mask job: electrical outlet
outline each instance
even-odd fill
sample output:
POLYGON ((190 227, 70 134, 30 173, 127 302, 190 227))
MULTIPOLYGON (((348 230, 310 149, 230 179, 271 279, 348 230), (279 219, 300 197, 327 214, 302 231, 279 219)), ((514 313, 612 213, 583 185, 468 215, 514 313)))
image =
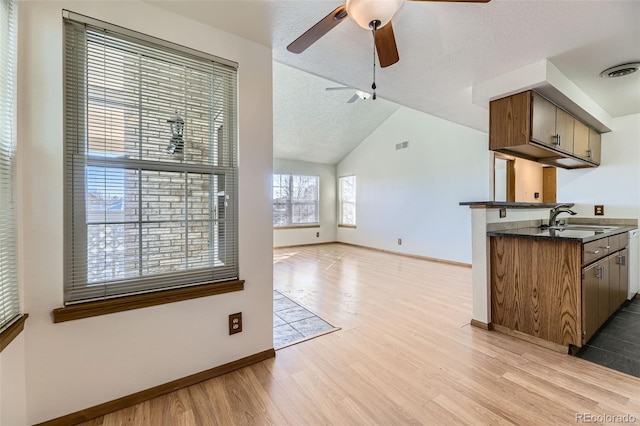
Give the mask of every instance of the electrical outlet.
POLYGON ((397 243, 398 245, 402 245, 402 239, 400 238, 398 238, 397 243))
POLYGON ((320 232, 316 232, 316 237, 320 237, 320 232))
POLYGON ((594 205, 594 215, 599 216, 603 216, 604 214, 604 205, 594 205))
POLYGON ((242 314, 241 312, 229 315, 229 335, 231 335, 242 332, 242 314))

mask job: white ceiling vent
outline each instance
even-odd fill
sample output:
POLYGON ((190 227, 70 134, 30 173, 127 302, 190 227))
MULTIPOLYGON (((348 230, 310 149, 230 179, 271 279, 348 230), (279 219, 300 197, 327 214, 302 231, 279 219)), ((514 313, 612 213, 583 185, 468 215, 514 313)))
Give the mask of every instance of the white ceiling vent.
POLYGON ((409 144, 408 140, 403 142, 399 143, 396 144, 396 150, 400 150, 403 149, 408 148, 409 144))
POLYGON ((634 73, 640 69, 640 62, 632 62, 618 65, 607 69, 601 72, 599 75, 604 78, 613 78, 625 76, 634 73))

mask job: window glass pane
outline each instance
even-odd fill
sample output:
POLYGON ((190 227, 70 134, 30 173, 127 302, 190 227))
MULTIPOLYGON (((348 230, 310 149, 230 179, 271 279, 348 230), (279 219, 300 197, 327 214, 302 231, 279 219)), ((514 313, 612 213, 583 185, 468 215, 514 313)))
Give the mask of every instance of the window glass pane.
POLYGON ((317 224, 319 221, 318 207, 319 197, 319 176, 288 175, 274 174, 273 179, 273 226, 290 226, 310 224, 317 224))
POLYGON ((356 225, 356 176, 339 177, 340 213, 339 223, 345 225, 356 225))
POLYGON ((238 279, 237 240, 236 70, 225 65, 118 33, 66 20, 65 25, 65 191, 70 227, 65 229, 66 263, 65 302, 206 282, 238 279))

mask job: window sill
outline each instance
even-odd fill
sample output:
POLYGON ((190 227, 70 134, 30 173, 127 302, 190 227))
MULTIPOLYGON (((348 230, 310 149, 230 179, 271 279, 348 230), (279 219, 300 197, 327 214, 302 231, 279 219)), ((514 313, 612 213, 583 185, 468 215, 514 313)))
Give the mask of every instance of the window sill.
POLYGON ((358 227, 355 225, 339 224, 338 223, 338 228, 348 228, 355 229, 358 227))
POLYGON ((28 314, 24 314, 9 327, 0 334, 0 352, 2 352, 19 334, 23 331, 25 322, 29 315, 28 314))
POLYGON ((235 280, 232 281, 213 283, 175 289, 165 290, 150 293, 120 297, 111 299, 76 304, 54 309, 53 312, 53 322, 56 323, 103 315, 164 304, 238 291, 244 290, 244 280, 235 280))
POLYGON ((274 226, 273 229, 275 230, 292 229, 296 229, 315 228, 320 228, 320 224, 311 224, 309 225, 300 225, 280 226, 274 226))

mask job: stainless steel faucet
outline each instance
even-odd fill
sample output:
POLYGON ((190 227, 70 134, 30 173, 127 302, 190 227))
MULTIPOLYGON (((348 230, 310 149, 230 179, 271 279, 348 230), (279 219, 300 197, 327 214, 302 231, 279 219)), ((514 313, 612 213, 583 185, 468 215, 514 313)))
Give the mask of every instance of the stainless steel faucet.
POLYGON ((571 204, 560 204, 551 209, 550 212, 549 221, 548 226, 551 227, 558 226, 557 216, 561 213, 567 213, 571 215, 575 215, 577 214, 574 210, 570 210, 571 204))

